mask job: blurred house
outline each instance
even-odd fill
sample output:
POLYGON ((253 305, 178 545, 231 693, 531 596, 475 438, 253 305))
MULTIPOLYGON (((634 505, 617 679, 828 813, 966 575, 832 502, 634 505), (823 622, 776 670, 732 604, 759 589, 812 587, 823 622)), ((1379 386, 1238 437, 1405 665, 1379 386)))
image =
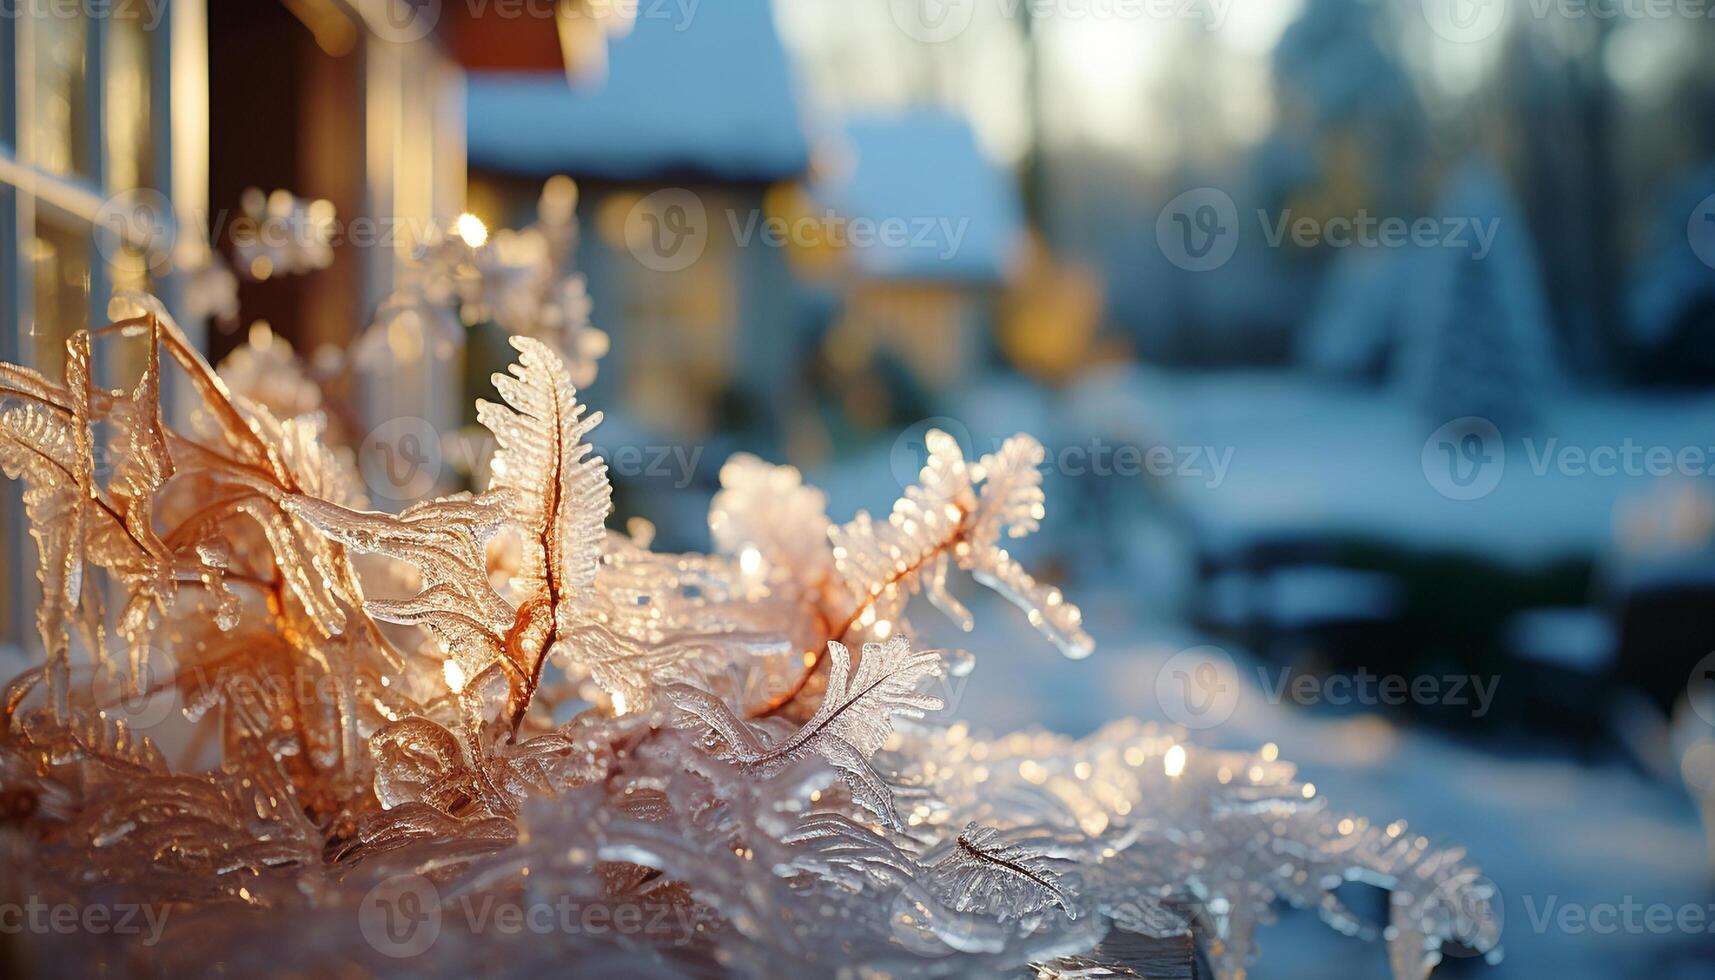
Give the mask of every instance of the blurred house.
POLYGON ((776 189, 805 175, 811 158, 788 65, 766 0, 744 0, 702 7, 692 31, 665 17, 644 14, 611 45, 604 73, 572 83, 560 72, 472 72, 469 82, 470 207, 491 225, 518 225, 530 216, 544 177, 570 174, 580 184, 579 215, 583 228, 576 264, 587 275, 598 322, 623 323, 597 382, 615 429, 624 424, 680 441, 706 433, 718 423, 768 428, 785 412, 780 378, 789 368, 801 310, 783 249, 746 245, 745 233, 780 204, 776 189))
MULTIPOLYGON (((810 188, 811 200, 824 211, 842 246, 842 306, 826 342, 827 354, 836 369, 856 370, 872 359, 895 359, 924 390, 943 391, 969 383, 995 365, 999 294, 1023 262, 1026 239, 1021 203, 1011 174, 985 156, 967 121, 934 109, 905 113, 851 116, 838 127, 810 188)), ((916 418, 883 419, 881 424, 910 424, 916 418)))

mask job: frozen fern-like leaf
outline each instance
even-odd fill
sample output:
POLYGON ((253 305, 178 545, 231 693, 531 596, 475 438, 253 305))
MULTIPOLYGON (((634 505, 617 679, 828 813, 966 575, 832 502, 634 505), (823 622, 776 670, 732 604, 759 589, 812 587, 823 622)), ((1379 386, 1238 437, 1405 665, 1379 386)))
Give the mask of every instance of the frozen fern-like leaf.
POLYGON ((1022 609, 1031 622, 1071 658, 1087 657, 1094 644, 1080 626, 1081 615, 1056 589, 1040 586, 998 545, 1003 535, 1017 539, 1035 530, 1044 511, 1039 467, 1044 457, 1041 445, 1027 436, 1016 436, 974 467, 966 463, 954 438, 935 429, 926 436, 929 458, 916 485, 909 488, 883 524, 864 514, 829 533, 842 583, 856 601, 851 624, 899 618, 908 594, 921 590, 965 628, 970 628, 970 616, 946 589, 947 558, 1022 609))
POLYGON ((970 537, 973 547, 984 548, 994 545, 1002 536, 1021 538, 1039 529, 1045 510, 1041 469, 1047 455, 1040 443, 1030 436, 1018 435, 1007 440, 996 452, 983 456, 976 469, 976 479, 982 481, 976 512, 972 515, 970 537))
POLYGON ((960 911, 980 911, 1004 919, 1025 917, 1055 905, 1075 920, 1080 911, 1061 884, 1060 876, 1041 853, 1026 844, 1008 842, 998 829, 969 824, 928 872, 939 894, 948 905, 960 911))
POLYGON ((923 870, 917 859, 884 835, 839 813, 812 813, 803 818, 792 831, 782 837, 782 843, 803 846, 803 853, 794 859, 792 866, 836 881, 853 890, 862 890, 867 883, 886 888, 899 887, 914 880, 923 870))
MULTIPOLYGON (((508 375, 495 375, 495 383, 510 404, 479 403, 479 416, 501 447, 491 467, 491 487, 480 497, 458 495, 411 506, 397 516, 360 512, 305 494, 287 499, 287 510, 351 549, 386 555, 412 565, 422 574, 424 589, 406 600, 369 600, 365 607, 380 620, 429 628, 461 663, 469 676, 499 661, 513 679, 507 714, 516 733, 540 683, 549 654, 563 648, 575 659, 580 645, 559 641, 576 633, 588 608, 606 536, 603 523, 611 501, 605 466, 583 440, 601 415, 585 416, 559 358, 543 344, 526 336, 512 338, 521 356, 508 375), (516 607, 490 586, 485 548, 503 524, 518 528, 522 555, 512 584, 516 607)), ((639 686, 608 658, 600 676, 616 689, 634 690, 639 686)))
POLYGON ((917 718, 944 705, 941 698, 916 690, 924 679, 942 673, 941 655, 935 651, 912 652, 906 639, 898 638, 885 644, 866 644, 855 676, 851 672, 850 653, 844 645, 830 641, 829 687, 820 707, 805 725, 775 744, 768 744, 723 702, 705 690, 675 684, 665 691, 671 703, 712 729, 725 744, 726 758, 765 777, 777 774, 789 764, 814 752, 840 771, 854 794, 866 807, 899 826, 891 789, 868 761, 890 735, 894 715, 917 718))
POLYGON ((721 488, 710 505, 709 528, 718 553, 739 558, 747 573, 765 569, 809 585, 826 578, 832 562, 826 542, 830 523, 826 514, 826 496, 821 490, 804 484, 800 472, 795 467, 771 465, 749 454, 736 454, 720 468, 721 488))
POLYGON ((407 563, 419 571, 424 587, 417 595, 404 599, 367 599, 364 606, 375 619, 406 625, 419 625, 433 632, 471 677, 503 657, 507 636, 515 620, 514 610, 490 586, 484 562, 484 547, 506 517, 495 499, 459 495, 414 505, 397 516, 349 510, 332 502, 302 495, 286 499, 286 511, 354 551, 383 555, 407 563))
POLYGON ((523 686, 512 710, 514 731, 541 681, 541 672, 557 638, 570 632, 578 619, 580 604, 587 608, 606 536, 604 522, 612 500, 605 466, 583 439, 601 419, 600 412, 585 416, 564 365, 548 346, 530 337, 513 337, 511 342, 521 355, 508 374, 494 374, 494 383, 509 405, 478 402, 478 417, 494 435, 500 448, 492 464, 490 491, 508 494, 515 521, 522 528, 522 556, 516 582, 524 598, 511 642, 523 686))
POLYGON ((526 592, 544 594, 556 610, 564 600, 568 617, 574 600, 593 583, 605 538, 604 521, 612 499, 605 466, 583 439, 601 421, 601 412, 585 415, 563 363, 545 344, 528 337, 513 337, 511 342, 521 355, 508 374, 494 374, 494 383, 508 404, 478 402, 478 417, 495 437, 499 449, 491 465, 491 489, 509 493, 515 517, 531 533, 526 536, 518 579, 526 592))

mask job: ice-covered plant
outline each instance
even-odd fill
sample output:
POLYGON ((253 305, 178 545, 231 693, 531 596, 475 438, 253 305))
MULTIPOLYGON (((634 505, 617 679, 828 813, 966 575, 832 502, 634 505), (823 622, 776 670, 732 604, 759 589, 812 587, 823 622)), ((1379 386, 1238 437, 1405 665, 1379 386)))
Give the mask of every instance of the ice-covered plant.
POLYGON ((573 966, 591 973, 981 975, 1032 968, 1043 976, 1240 974, 1254 956, 1253 931, 1281 903, 1315 907, 1340 930, 1385 933, 1399 977, 1422 978, 1448 943, 1489 953, 1497 942, 1486 884, 1460 858, 1404 831, 1332 814, 1273 757, 1197 750, 1172 730, 1119 722, 1082 741, 1028 733, 989 741, 932 721, 939 681, 971 661, 913 647, 906 606, 916 594, 968 626, 970 615, 948 588, 954 568, 997 590, 1070 657, 1093 650, 1075 606, 1015 563, 1002 543, 1035 531, 1043 514, 1039 444, 1021 435, 974 463, 946 435, 930 434, 928 465, 887 515, 835 524, 795 470, 740 456, 725 465, 710 516, 715 555, 656 553, 646 527, 608 531, 609 481, 586 439, 601 417, 584 409, 558 352, 530 336, 479 416, 499 444, 488 487, 384 513, 369 510, 347 458, 324 448, 316 414, 283 419, 226 385, 151 296, 116 299, 113 324, 69 339, 63 379, 0 364, 0 466, 21 481, 39 561, 42 663, 11 682, 0 707, 0 795, 7 888, 75 903, 133 901, 164 912, 158 943, 34 936, 23 954, 51 973, 91 964, 164 972, 193 969, 391 972, 469 973, 573 966), (495 901, 659 909, 671 929, 542 929, 517 942, 476 911, 495 901), (93 382, 92 346, 140 344, 145 368, 129 392, 93 382), (1390 922, 1371 925, 1341 906, 1334 889, 1355 880, 1390 890, 1390 922), (167 364, 197 405, 184 429, 166 424, 161 397, 167 364))

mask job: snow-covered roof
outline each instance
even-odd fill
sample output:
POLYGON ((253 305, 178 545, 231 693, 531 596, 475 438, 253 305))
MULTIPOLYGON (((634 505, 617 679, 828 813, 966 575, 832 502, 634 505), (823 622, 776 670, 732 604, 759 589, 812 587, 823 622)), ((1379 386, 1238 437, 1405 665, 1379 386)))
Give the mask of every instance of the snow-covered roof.
POLYGON ((1022 244, 1023 217, 1016 186, 1006 168, 985 156, 966 120, 939 110, 922 109, 891 115, 854 115, 842 121, 828 150, 828 165, 819 169, 811 189, 817 203, 844 216, 852 227, 850 250, 862 274, 880 279, 993 283, 1005 279, 1022 244), (872 231, 859 240, 859 218, 872 231))
POLYGON ((610 42, 606 77, 573 86, 562 73, 471 73, 468 77, 468 146, 471 166, 532 176, 556 173, 629 180, 681 174, 736 181, 771 181, 800 175, 807 169, 809 153, 787 60, 768 0, 723 0, 694 6, 693 15, 681 16, 679 5, 642 5, 630 33, 610 42))

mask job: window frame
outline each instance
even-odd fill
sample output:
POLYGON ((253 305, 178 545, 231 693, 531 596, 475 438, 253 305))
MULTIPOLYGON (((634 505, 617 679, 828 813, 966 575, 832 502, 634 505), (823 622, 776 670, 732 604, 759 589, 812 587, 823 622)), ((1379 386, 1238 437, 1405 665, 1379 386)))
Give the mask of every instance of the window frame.
MULTIPOLYGON (((36 366, 36 345, 26 336, 36 308, 34 269, 30 267, 31 243, 40 222, 87 232, 89 281, 86 318, 91 326, 103 322, 113 279, 102 249, 103 237, 117 233, 100 222, 104 204, 110 195, 106 147, 108 52, 112 14, 88 17, 85 38, 83 87, 86 109, 82 139, 89 155, 85 174, 71 176, 53 173, 29 163, 31 115, 35 97, 34 19, 29 0, 0 0, 13 8, 0 22, 0 70, 11 74, 0 104, 0 360, 36 366)), ((40 602, 33 543, 29 542, 20 486, 5 480, 0 489, 0 629, 0 644, 29 650, 40 646, 31 611, 40 602)), ((174 203, 172 175, 174 129, 169 99, 174 72, 172 38, 177 6, 200 7, 198 0, 169 0, 168 14, 156 26, 148 48, 151 113, 147 143, 152 166, 152 182, 174 203)), ((158 284, 170 308, 177 291, 176 272, 158 284)), ((98 357, 97 377, 110 384, 103 361, 98 357)), ((110 11, 129 9, 115 4, 110 11)))

